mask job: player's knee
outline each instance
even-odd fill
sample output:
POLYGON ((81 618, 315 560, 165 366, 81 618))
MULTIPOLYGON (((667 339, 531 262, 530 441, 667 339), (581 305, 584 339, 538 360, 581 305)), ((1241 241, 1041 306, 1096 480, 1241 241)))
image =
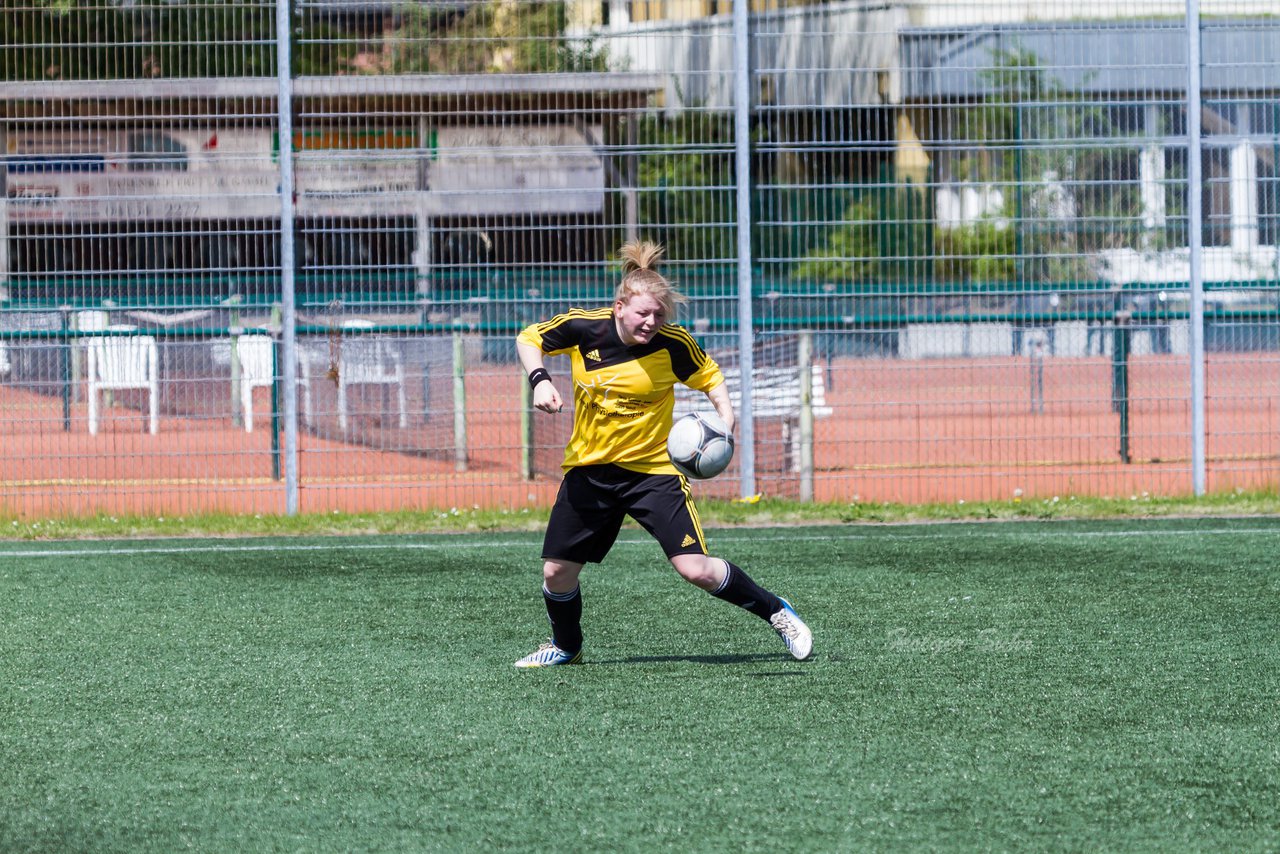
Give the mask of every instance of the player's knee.
POLYGON ((576 586, 581 565, 552 560, 544 561, 543 572, 544 583, 548 589, 554 592, 569 592, 576 586))
POLYGON ((723 562, 718 559, 705 555, 690 554, 671 557, 671 563, 682 578, 694 585, 705 590, 713 590, 718 586, 723 577, 723 562))

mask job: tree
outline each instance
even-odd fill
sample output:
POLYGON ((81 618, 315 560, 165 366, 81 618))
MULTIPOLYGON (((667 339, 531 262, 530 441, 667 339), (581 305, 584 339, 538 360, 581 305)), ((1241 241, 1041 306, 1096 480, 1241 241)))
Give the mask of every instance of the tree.
POLYGON ((270 7, 245 0, 229 0, 221 4, 112 5, 84 0, 5 0, 0 21, 0 40, 5 46, 2 68, 5 80, 98 80, 161 77, 269 76, 275 72, 274 13, 270 7))
MULTIPOLYGON (((171 3, 140 5, 82 0, 3 0, 0 35, 5 48, 0 66, 6 80, 76 79, 89 80, 191 77, 268 77, 276 74, 275 8, 252 0, 225 0, 215 3, 171 3)), ((608 68, 608 53, 591 38, 568 38, 565 2, 526 3, 490 0, 461 6, 406 1, 398 10, 397 25, 388 31, 369 32, 319 16, 302 17, 291 36, 295 73, 314 75, 342 73, 447 73, 604 71, 608 68)))
POLYGON ((639 159, 638 182, 640 188, 639 217, 642 230, 666 244, 669 258, 719 260, 736 258, 736 189, 733 115, 689 109, 673 120, 654 114, 639 119, 638 137, 644 150, 639 159))
POLYGON ((1094 280, 1093 254, 1102 249, 1137 243, 1141 220, 1141 201, 1136 182, 1136 148, 1117 147, 1113 141, 1126 135, 1109 110, 1083 98, 1046 72, 1035 53, 1016 48, 993 50, 991 67, 979 75, 987 82, 988 94, 970 113, 965 140, 971 144, 967 152, 951 159, 952 172, 972 182, 999 187, 1003 198, 1002 210, 980 222, 939 231, 940 249, 967 248, 967 257, 943 256, 943 266, 957 272, 962 280, 1067 283, 1094 280), (1012 264, 992 264, 982 250, 993 248, 992 227, 1009 231, 1012 264))
POLYGON ((420 3, 406 3, 401 10, 402 22, 386 38, 387 70, 397 73, 414 72, 439 73, 528 73, 600 71, 608 69, 608 53, 590 38, 573 39, 567 36, 567 8, 565 2, 528 3, 492 0, 467 6, 459 13, 420 3))
POLYGON ((994 189, 1001 207, 973 222, 929 230, 924 225, 935 216, 929 198, 919 199, 908 185, 890 186, 882 176, 878 186, 857 189, 841 223, 829 229, 822 244, 810 250, 792 272, 796 279, 841 282, 905 281, 924 276, 948 283, 1003 284, 1067 284, 1095 279, 1094 256, 1102 249, 1141 242, 1141 202, 1136 179, 1137 146, 1116 145, 1127 134, 1111 110, 1081 98, 1048 73, 1034 53, 1017 48, 993 51, 991 67, 980 75, 988 83, 985 98, 961 113, 948 164, 952 179, 994 189))

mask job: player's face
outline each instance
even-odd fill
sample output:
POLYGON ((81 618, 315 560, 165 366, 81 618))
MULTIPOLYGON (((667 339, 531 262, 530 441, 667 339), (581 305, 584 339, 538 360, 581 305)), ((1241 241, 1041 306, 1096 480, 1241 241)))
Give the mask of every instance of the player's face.
POLYGON ((667 319, 665 311, 659 302, 651 295, 642 293, 616 302, 614 308, 615 321, 618 333, 623 343, 629 346, 648 343, 667 319))

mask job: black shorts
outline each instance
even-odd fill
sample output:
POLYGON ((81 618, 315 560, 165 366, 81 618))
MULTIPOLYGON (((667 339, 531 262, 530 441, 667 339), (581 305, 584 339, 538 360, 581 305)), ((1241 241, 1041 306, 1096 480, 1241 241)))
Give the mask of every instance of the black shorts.
POLYGON ((625 516, 630 515, 656 539, 668 557, 684 554, 707 554, 699 518, 687 482, 677 475, 642 474, 609 464, 570 468, 562 481, 545 535, 543 557, 580 563, 601 562, 614 544, 625 516))

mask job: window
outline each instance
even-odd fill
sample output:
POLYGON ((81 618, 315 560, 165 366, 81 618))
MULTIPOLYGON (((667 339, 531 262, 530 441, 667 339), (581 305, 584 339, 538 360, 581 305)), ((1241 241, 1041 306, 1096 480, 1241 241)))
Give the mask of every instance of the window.
POLYGON ((129 138, 129 171, 139 172, 146 171, 188 171, 188 156, 186 146, 166 134, 145 132, 131 134, 129 138))

